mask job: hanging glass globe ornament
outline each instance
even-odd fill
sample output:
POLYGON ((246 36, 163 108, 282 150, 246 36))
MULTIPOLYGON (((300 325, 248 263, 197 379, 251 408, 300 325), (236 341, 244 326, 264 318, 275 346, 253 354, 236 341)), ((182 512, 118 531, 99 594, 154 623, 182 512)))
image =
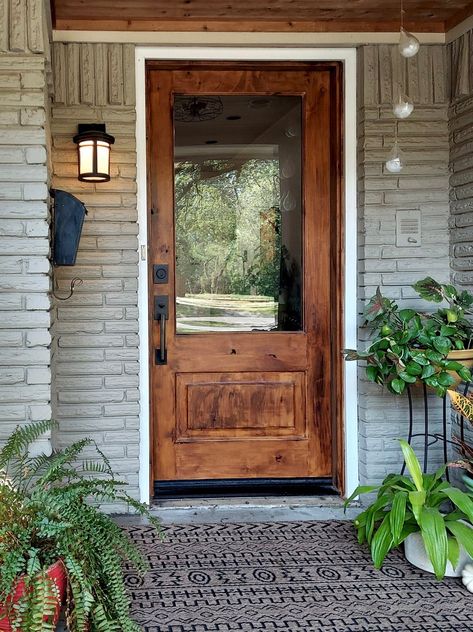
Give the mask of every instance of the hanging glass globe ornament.
POLYGON ((404 167, 405 163, 404 157, 399 147, 397 139, 392 149, 388 156, 388 158, 385 163, 385 166, 388 172, 393 173, 400 173, 404 167))
POLYGON ((393 112, 396 118, 401 119, 406 119, 411 115, 414 110, 414 105, 407 95, 400 94, 398 100, 394 102, 393 108, 393 112))
POLYGON ((411 58, 415 56, 418 52, 420 48, 420 43, 418 39, 412 34, 401 27, 400 34, 399 50, 401 55, 406 58, 411 58))

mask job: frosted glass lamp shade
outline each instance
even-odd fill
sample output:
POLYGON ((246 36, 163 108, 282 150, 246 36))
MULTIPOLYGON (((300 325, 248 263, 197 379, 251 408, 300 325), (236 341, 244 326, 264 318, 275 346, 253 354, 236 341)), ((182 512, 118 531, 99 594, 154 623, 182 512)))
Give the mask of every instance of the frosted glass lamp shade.
POLYGON ((405 163, 403 154, 399 148, 398 142, 396 141, 385 163, 385 167, 388 172, 393 174, 400 173, 404 167, 405 163))
POLYGON ((73 138, 78 147, 78 180, 88 182, 105 182, 110 180, 110 147, 115 141, 114 137, 106 133, 106 129, 104 124, 97 124, 83 125, 79 125, 78 134, 73 138))
POLYGON ((403 57, 408 58, 414 57, 418 52, 420 47, 420 43, 418 39, 412 34, 407 31, 402 27, 400 33, 400 38, 399 47, 400 53, 403 57))
POLYGON ((394 103, 393 108, 393 112, 396 118, 401 119, 406 119, 411 115, 414 110, 414 105, 412 101, 408 97, 404 95, 400 95, 399 99, 394 103))

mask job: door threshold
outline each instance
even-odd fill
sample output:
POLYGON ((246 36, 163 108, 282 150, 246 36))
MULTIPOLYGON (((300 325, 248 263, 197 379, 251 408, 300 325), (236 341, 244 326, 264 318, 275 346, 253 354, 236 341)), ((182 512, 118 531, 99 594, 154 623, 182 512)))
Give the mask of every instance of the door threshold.
POLYGON ((289 522, 353 519, 360 511, 359 505, 355 502, 345 513, 343 505, 344 501, 340 496, 290 496, 244 497, 201 499, 153 499, 150 508, 152 515, 160 519, 163 524, 199 524, 240 523, 289 522))
POLYGON ((191 498, 202 499, 243 497, 247 496, 255 498, 259 497, 316 496, 337 496, 338 493, 334 486, 331 478, 295 478, 287 479, 262 478, 258 479, 236 479, 202 480, 164 481, 154 481, 154 497, 159 500, 170 499, 182 499, 191 498))

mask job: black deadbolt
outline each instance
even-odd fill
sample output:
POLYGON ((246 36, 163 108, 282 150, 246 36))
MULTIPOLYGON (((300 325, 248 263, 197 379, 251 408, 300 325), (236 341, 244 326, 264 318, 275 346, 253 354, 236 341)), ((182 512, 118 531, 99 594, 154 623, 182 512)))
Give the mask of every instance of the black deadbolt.
POLYGON ((157 264, 153 266, 153 282, 156 284, 163 284, 168 283, 168 264, 157 264))

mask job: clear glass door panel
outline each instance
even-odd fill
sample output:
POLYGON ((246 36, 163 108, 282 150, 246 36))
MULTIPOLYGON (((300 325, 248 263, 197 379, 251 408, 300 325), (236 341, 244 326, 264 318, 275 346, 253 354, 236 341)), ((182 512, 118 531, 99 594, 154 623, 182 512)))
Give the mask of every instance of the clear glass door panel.
POLYGON ((221 332, 280 331, 298 331, 302 329, 302 173, 301 166, 302 144, 302 98, 297 96, 239 96, 175 95, 174 106, 175 237, 176 241, 176 329, 178 334, 221 332))

